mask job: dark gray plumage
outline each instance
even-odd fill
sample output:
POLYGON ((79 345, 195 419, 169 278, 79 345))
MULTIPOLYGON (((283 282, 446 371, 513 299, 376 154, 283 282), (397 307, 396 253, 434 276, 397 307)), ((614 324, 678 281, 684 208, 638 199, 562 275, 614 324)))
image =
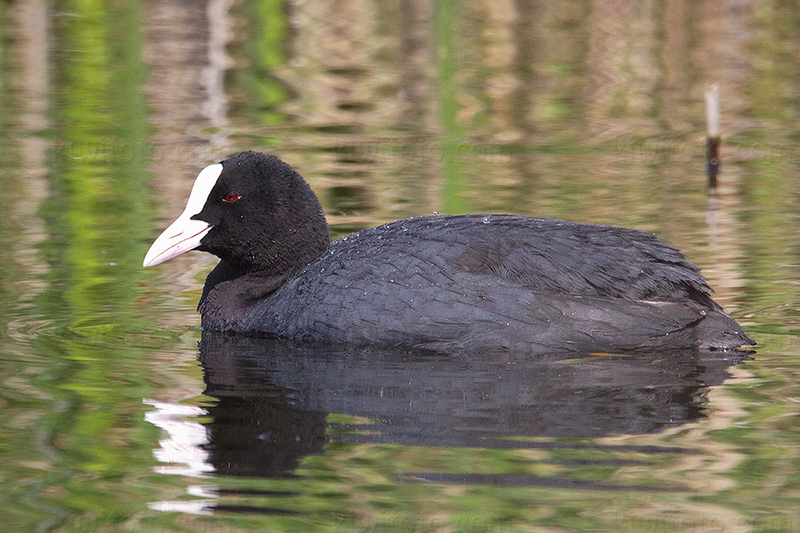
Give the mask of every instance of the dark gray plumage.
POLYGON ((711 290, 695 265, 654 236, 630 229, 506 215, 422 216, 350 234, 328 246, 327 229, 319 203, 302 178, 287 165, 273 156, 247 152, 222 163, 223 170, 202 211, 192 218, 214 225, 198 246, 223 258, 208 278, 199 307, 206 328, 265 333, 298 340, 337 343, 404 346, 444 351, 488 352, 506 350, 533 353, 568 350, 586 352, 671 348, 730 349, 753 342, 710 296, 711 290), (217 199, 235 190, 243 199, 231 205, 217 199))

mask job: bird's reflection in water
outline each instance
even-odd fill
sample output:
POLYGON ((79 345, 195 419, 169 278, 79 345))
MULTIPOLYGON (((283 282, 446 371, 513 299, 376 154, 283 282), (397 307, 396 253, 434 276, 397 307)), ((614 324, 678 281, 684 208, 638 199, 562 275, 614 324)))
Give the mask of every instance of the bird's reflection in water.
POLYGON ((721 384, 729 375, 727 367, 743 360, 743 354, 686 352, 639 355, 558 355, 523 358, 515 356, 485 358, 362 348, 350 349, 298 344, 279 340, 204 332, 200 353, 208 395, 219 401, 207 410, 211 420, 207 426, 209 461, 219 474, 270 477, 290 475, 304 456, 321 453, 327 441, 396 443, 405 445, 496 448, 521 448, 569 446, 563 442, 507 438, 510 437, 598 437, 611 434, 640 434, 656 432, 703 417, 708 387, 721 384), (364 426, 350 425, 343 431, 327 431, 329 412, 370 419, 364 426))
MULTIPOLYGON (((205 331, 199 348, 207 395, 214 400, 210 407, 198 408, 145 400, 155 408, 146 418, 170 434, 155 454, 164 466, 159 471, 200 477, 264 479, 258 488, 203 485, 189 487, 188 492, 203 499, 154 502, 149 505, 153 509, 205 514, 216 512, 253 513, 268 515, 306 514, 294 505, 274 505, 276 501, 295 501, 300 492, 273 487, 265 480, 293 478, 303 457, 322 453, 328 443, 390 443, 409 446, 496 449, 575 449, 578 459, 550 459, 567 464, 624 466, 627 462, 618 453, 634 452, 634 463, 644 456, 692 451, 678 447, 606 444, 586 438, 657 432, 705 417, 706 392, 729 377, 728 368, 747 357, 742 353, 673 352, 631 355, 574 354, 528 357, 511 356, 476 357, 365 348, 328 347, 205 331), (596 451, 612 452, 611 458, 597 459, 596 451), (252 499, 266 498, 267 505, 252 505, 252 499)), ((666 486, 619 485, 573 478, 466 472, 398 472, 398 482, 417 482, 570 488, 585 490, 672 490, 666 486)))

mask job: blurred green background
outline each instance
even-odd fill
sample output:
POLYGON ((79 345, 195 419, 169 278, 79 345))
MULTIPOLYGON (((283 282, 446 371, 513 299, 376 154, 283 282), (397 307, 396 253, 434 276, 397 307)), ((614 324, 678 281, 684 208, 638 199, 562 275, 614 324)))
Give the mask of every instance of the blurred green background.
MULTIPOLYGON (((800 531, 799 301, 800 5, 790 0, 597 2, 580 0, 522 1, 353 0, 349 2, 250 0, 179 1, 15 0, 0 3, 0 518, 7 531, 608 531, 800 531), (276 153, 304 174, 322 200, 334 236, 406 216, 438 213, 509 212, 626 226, 654 232, 702 267, 722 303, 761 345, 754 360, 732 368, 729 382, 708 391, 701 419, 654 435, 612 434, 580 440, 579 451, 410 446, 398 443, 329 442, 322 454, 305 456, 294 479, 230 478, 202 467, 203 427, 213 421, 197 358, 198 322, 194 309, 206 273, 216 261, 204 254, 190 254, 146 272, 140 262, 152 239, 181 211, 199 169, 246 148, 276 153), (397 473, 419 471, 513 473, 664 487, 667 491, 504 486, 490 483, 415 483, 397 473), (711 195, 705 185, 703 93, 710 82, 720 84, 723 138, 720 189, 711 195), (238 510, 212 512, 193 503, 199 491, 207 500, 237 493, 238 510), (173 455, 165 455, 176 432, 184 436, 173 455)), ((328 425, 370 424, 344 413, 330 413, 328 425)))

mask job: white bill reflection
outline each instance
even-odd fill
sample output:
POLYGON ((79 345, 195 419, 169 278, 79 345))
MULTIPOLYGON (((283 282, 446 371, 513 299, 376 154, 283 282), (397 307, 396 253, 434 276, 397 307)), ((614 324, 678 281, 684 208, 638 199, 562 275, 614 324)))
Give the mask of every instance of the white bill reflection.
MULTIPOLYGON (((208 439, 205 426, 190 419, 207 415, 207 411, 201 407, 175 404, 149 399, 143 399, 144 404, 152 406, 156 409, 145 414, 145 420, 166 432, 167 437, 159 440, 159 448, 154 450, 154 456, 162 465, 155 467, 154 471, 161 474, 179 475, 200 478, 205 477, 215 469, 208 461, 208 453, 205 449, 208 439)), ((216 487, 195 485, 188 488, 188 494, 205 498, 201 500, 179 501, 160 501, 148 503, 148 509, 166 512, 180 512, 194 514, 211 514, 217 498, 216 487)))

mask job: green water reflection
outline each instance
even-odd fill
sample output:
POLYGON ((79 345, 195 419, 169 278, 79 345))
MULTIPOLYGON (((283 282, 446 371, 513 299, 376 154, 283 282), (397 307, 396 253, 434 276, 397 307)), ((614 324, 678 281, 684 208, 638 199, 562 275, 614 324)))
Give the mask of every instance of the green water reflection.
MULTIPOLYGON (((800 529, 800 409, 800 339, 798 145, 800 10, 794 2, 760 0, 725 10, 714 2, 587 3, 582 1, 532 2, 369 1, 341 3, 258 0, 237 2, 21 1, 0 3, 0 439, 1 521, 9 531, 205 531, 209 530, 430 531, 622 530, 627 531, 791 531, 800 529), (370 409, 359 409, 303 382, 308 373, 270 372, 292 382, 253 381, 236 396, 208 391, 208 366, 198 364, 196 301, 211 259, 192 254, 151 271, 141 269, 142 256, 158 230, 181 210, 194 176, 207 163, 250 148, 276 152, 303 172, 320 196, 335 235, 398 218, 429 213, 510 212, 630 226, 657 233, 702 266, 723 303, 761 344, 755 360, 725 368, 731 379, 709 379, 666 400, 654 392, 675 376, 653 382, 654 404, 619 401, 638 410, 595 434, 524 433, 536 424, 534 402, 509 419, 506 431, 491 424, 512 411, 476 401, 468 426, 446 426, 452 411, 414 427, 370 409), (213 462, 226 447, 208 447, 231 415, 241 423, 242 439, 254 424, 287 419, 314 436, 308 445, 278 458, 293 466, 239 476, 236 460, 213 462), (715 80, 723 93, 723 171, 717 196, 707 194, 703 173, 703 89, 715 80), (666 407, 691 411, 657 426, 635 429, 666 407), (474 440, 448 440, 455 430, 474 440)), ((486 399, 496 393, 494 373, 465 374, 457 391, 433 380, 427 389, 399 384, 410 364, 386 362, 386 384, 420 402, 440 397, 443 405, 486 380, 486 399)), ((565 390, 597 391, 603 375, 620 379, 620 367, 602 357, 569 362, 589 385, 565 390)), ((377 384, 357 391, 365 398, 383 391, 377 384)))

